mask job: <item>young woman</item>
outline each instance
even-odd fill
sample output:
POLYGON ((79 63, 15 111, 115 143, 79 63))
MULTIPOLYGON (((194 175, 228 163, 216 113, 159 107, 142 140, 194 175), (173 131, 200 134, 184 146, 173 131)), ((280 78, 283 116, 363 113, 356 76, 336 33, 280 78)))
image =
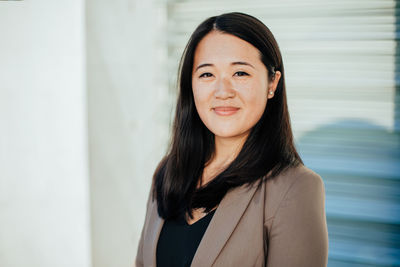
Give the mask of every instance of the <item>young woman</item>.
POLYGON ((198 267, 215 266, 321 267, 327 265, 328 247, 328 236, 325 211, 325 188, 321 177, 304 165, 294 145, 287 104, 283 63, 278 45, 269 29, 257 19, 247 14, 234 12, 208 18, 197 27, 186 46, 179 69, 179 93, 170 148, 155 172, 152 187, 147 203, 147 209, 136 258, 136 266, 194 266, 198 267))

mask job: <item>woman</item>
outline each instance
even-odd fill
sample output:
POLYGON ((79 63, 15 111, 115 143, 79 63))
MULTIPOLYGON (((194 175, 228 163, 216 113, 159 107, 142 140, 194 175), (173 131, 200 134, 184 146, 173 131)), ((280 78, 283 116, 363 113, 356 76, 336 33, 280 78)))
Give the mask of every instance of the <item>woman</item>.
POLYGON ((285 90, 284 69, 278 45, 269 29, 256 18, 242 13, 234 12, 208 18, 198 26, 192 35, 182 57, 179 72, 179 91, 171 145, 167 154, 160 163, 154 174, 152 188, 147 204, 146 216, 136 256, 136 266, 251 266, 288 267, 292 266, 319 267, 327 265, 328 239, 325 211, 325 188, 321 177, 304 165, 294 146, 285 90))

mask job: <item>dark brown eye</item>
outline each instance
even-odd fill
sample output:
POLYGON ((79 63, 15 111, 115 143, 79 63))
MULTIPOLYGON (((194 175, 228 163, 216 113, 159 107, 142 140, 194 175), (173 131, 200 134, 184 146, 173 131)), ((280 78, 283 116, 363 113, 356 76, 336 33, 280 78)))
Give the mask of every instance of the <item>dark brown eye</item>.
POLYGON ((212 75, 213 74, 207 72, 205 73, 204 73, 199 76, 200 78, 203 77, 211 77, 212 75))
POLYGON ((249 76, 249 74, 245 72, 241 71, 239 71, 234 74, 236 75, 237 73, 237 76, 249 76))

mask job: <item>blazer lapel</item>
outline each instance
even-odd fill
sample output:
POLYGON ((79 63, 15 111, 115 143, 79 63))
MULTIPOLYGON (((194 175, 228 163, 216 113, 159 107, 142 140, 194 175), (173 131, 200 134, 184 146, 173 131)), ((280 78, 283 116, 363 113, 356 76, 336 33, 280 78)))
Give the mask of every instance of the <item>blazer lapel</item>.
MULTIPOLYGON (((229 190, 221 201, 214 214, 204 234, 191 264, 192 267, 198 267, 211 266, 234 230, 242 215, 246 209, 256 190, 257 186, 253 184, 250 188, 243 185, 229 190)), ((157 207, 156 202, 153 202, 149 219, 149 223, 146 236, 144 242, 144 266, 156 267, 156 249, 158 240, 165 220, 158 216, 157 207)))
POLYGON ((247 189, 244 185, 239 187, 234 188, 226 193, 224 197, 221 201, 214 214, 194 256, 191 266, 194 267, 200 267, 211 266, 228 240, 235 228, 247 207, 255 192, 257 187, 254 185, 247 189))

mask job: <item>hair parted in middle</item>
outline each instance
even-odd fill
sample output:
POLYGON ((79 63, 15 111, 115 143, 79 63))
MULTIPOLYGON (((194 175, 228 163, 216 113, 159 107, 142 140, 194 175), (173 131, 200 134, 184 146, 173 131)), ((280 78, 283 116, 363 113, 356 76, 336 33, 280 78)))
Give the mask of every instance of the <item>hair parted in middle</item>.
POLYGON ((266 25, 254 17, 243 13, 233 12, 207 18, 197 27, 191 36, 185 48, 179 65, 178 84, 178 97, 174 120, 170 146, 168 151, 157 167, 153 177, 152 196, 157 199, 159 217, 166 219, 176 218, 187 212, 192 218, 192 208, 205 208, 205 212, 209 212, 220 202, 229 189, 246 184, 250 185, 257 181, 262 182, 266 179, 271 179, 279 174, 287 168, 303 163, 295 148, 287 103, 285 84, 284 68, 280 51, 277 43, 273 35, 266 25), (206 163, 212 158, 214 151, 214 135, 204 124, 200 118, 195 106, 192 85, 192 72, 195 50, 200 41, 211 31, 217 31, 235 36, 251 44, 259 50, 261 60, 267 69, 269 79, 274 79, 275 71, 281 71, 281 76, 273 98, 269 99, 267 105, 261 118, 251 130, 238 155, 226 168, 209 182, 200 188, 196 188, 206 163))

